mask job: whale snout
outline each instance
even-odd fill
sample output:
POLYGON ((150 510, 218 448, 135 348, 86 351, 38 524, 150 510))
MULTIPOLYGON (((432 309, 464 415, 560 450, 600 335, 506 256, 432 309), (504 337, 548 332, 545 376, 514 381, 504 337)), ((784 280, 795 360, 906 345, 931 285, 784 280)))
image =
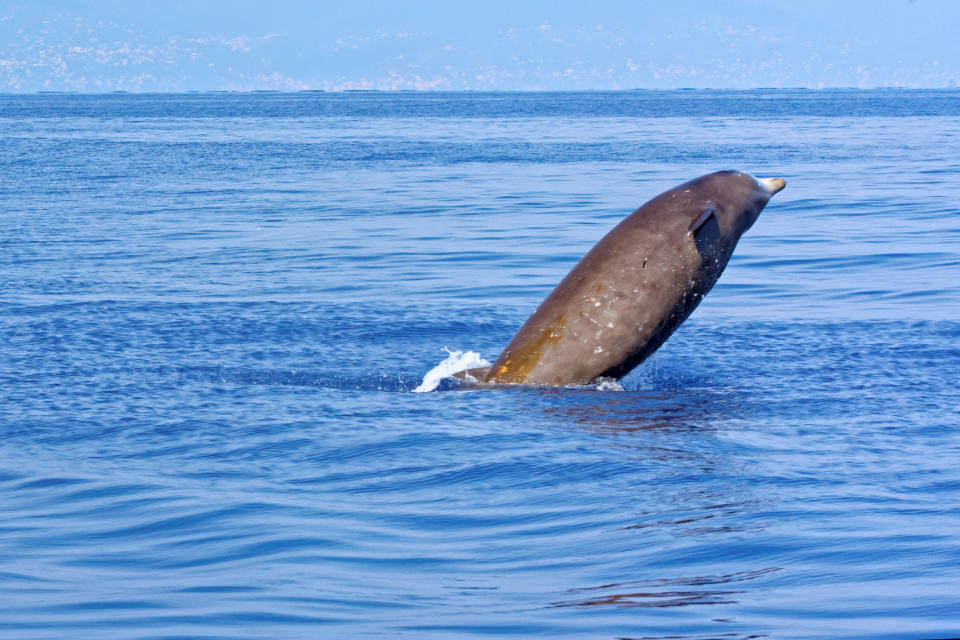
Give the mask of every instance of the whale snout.
POLYGON ((760 178, 756 180, 769 192, 770 196, 772 196, 782 190, 786 186, 786 181, 782 178, 760 178))

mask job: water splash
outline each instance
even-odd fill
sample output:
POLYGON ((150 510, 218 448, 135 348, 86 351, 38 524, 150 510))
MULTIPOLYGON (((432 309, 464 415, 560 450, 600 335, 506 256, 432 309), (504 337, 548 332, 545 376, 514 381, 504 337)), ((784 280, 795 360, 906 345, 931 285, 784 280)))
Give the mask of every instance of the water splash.
POLYGON ((596 380, 591 386, 600 391, 624 391, 624 388, 617 379, 602 377, 596 380))
POLYGON ((456 373, 473 368, 490 366, 490 362, 481 357, 478 353, 471 351, 464 352, 459 350, 453 351, 443 348, 449 354, 447 358, 433 368, 425 375, 421 384, 412 391, 416 393, 434 391, 442 380, 451 376, 456 373))

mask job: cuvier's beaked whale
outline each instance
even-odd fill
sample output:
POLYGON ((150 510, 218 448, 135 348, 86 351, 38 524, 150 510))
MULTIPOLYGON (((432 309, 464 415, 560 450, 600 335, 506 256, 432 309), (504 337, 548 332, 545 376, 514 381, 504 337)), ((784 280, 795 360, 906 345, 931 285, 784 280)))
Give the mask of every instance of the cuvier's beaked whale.
POLYGON ((783 178, 757 179, 740 171, 720 171, 697 178, 658 196, 641 206, 600 240, 545 299, 488 369, 475 369, 466 373, 484 383, 562 386, 587 384, 602 378, 620 379, 654 352, 690 314, 716 282, 743 233, 752 226, 771 197, 786 186, 783 178))

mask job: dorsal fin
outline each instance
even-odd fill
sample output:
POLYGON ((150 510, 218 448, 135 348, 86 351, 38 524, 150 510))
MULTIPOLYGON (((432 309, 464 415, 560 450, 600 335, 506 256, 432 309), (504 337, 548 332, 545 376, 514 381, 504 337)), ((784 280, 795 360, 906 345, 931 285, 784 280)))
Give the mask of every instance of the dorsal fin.
POLYGON ((715 214, 716 207, 712 204, 707 206, 695 220, 691 224, 688 230, 692 235, 696 235, 697 231, 715 214))

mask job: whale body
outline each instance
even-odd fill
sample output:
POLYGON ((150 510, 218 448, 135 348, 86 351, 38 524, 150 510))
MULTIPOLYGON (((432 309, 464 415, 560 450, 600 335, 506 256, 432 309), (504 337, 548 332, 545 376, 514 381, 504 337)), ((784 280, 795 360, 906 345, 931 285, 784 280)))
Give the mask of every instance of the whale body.
POLYGON ((556 287, 526 321, 489 369, 469 371, 470 376, 484 383, 563 386, 589 384, 603 378, 620 379, 663 344, 716 283, 742 234, 753 225, 771 197, 786 186, 782 178, 758 179, 738 171, 718 171, 693 180, 660 195, 638 208, 601 239, 556 287))

